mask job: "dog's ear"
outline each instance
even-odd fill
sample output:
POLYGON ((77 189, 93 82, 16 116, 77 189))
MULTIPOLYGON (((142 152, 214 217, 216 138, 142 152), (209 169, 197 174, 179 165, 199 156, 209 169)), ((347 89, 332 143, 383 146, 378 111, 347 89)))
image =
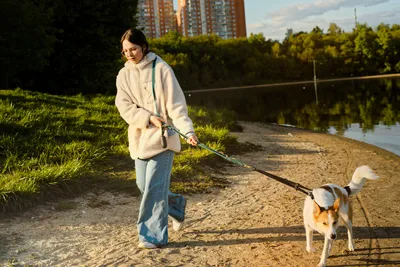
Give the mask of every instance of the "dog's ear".
POLYGON ((313 202, 313 214, 316 215, 320 214, 321 213, 321 209, 319 205, 314 201, 313 202))
POLYGON ((335 210, 336 213, 339 209, 340 205, 340 198, 337 198, 334 203, 333 205, 333 209, 335 210))

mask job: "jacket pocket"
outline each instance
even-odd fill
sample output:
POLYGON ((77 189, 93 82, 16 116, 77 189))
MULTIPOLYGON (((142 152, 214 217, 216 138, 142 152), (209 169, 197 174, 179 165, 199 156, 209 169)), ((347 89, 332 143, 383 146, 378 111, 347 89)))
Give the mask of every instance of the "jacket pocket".
POLYGON ((152 81, 145 81, 147 82, 143 82, 141 86, 143 88, 141 88, 143 93, 144 101, 145 99, 146 103, 151 104, 154 102, 154 98, 152 90, 152 81))

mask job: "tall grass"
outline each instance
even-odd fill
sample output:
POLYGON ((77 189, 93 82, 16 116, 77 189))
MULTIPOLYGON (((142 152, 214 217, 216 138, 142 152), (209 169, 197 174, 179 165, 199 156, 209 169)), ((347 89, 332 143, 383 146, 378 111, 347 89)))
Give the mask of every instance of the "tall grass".
MULTIPOLYGON (((0 205, 3 210, 17 210, 53 196, 74 194, 107 180, 120 181, 119 186, 126 187, 127 181, 130 187, 134 188, 133 162, 129 157, 127 139, 127 126, 121 118, 114 104, 114 96, 60 96, 27 91, 17 89, 15 90, 0 90, 0 205), (115 170, 124 163, 125 173, 123 177, 115 170)), ((200 165, 210 163, 213 156, 207 150, 191 148, 183 142, 183 151, 176 156, 172 176, 172 189, 179 192, 196 192, 205 190, 211 186, 221 185, 221 181, 213 179, 200 165)), ((220 151, 225 151, 226 145, 233 144, 237 141, 229 135, 229 129, 235 126, 235 118, 233 113, 227 110, 211 111, 196 107, 189 107, 190 116, 195 123, 196 132, 202 142, 220 151)))

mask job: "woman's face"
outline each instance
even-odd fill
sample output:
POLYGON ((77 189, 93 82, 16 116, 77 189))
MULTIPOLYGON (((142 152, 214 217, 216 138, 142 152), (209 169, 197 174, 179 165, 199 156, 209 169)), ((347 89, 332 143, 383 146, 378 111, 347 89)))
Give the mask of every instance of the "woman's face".
POLYGON ((139 62, 140 62, 144 55, 143 50, 144 49, 140 46, 132 43, 127 40, 124 40, 122 43, 122 51, 128 61, 130 61, 136 64, 139 62))

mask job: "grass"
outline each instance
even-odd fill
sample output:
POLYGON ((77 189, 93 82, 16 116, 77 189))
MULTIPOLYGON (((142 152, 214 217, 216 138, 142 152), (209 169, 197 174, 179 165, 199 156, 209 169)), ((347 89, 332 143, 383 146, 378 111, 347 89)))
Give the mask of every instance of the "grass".
MULTIPOLYGON (((127 140, 127 125, 120 117, 115 105, 113 96, 60 96, 17 89, 13 90, 0 90, 0 209, 4 212, 9 210, 16 211, 29 207, 39 202, 62 196, 76 195, 93 188, 122 191, 138 194, 135 183, 134 165, 129 156, 127 140)), ((189 147, 186 143, 182 143, 182 152, 175 157, 172 173, 171 187, 172 191, 190 193, 207 191, 211 187, 226 185, 226 181, 213 177, 209 171, 211 167, 215 168, 224 161, 205 149, 189 147)), ((229 135, 230 130, 237 128, 234 113, 227 110, 207 110, 200 107, 189 107, 189 114, 195 124, 195 130, 200 140, 207 145, 219 151, 226 152, 227 148, 237 148, 236 139, 229 135)))

